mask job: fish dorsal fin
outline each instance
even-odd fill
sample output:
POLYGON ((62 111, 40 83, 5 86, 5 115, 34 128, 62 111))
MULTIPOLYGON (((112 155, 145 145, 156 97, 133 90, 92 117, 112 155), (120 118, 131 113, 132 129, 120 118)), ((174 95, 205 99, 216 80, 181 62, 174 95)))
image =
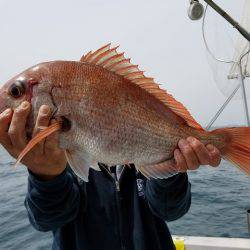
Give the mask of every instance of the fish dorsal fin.
POLYGON ((168 94, 165 90, 161 89, 157 83, 155 83, 153 78, 145 77, 142 71, 139 70, 138 65, 134 65, 129 61, 131 60, 124 57, 124 53, 118 53, 117 50, 118 46, 111 49, 111 45, 110 43, 91 53, 91 51, 81 58, 80 62, 85 62, 101 66, 106 69, 124 77, 125 78, 138 85, 145 90, 158 99, 175 113, 179 116, 183 118, 189 126, 199 129, 203 129, 200 124, 198 124, 185 107, 179 102, 174 99, 172 95, 168 94))
POLYGON ((91 61, 93 60, 101 54, 105 52, 105 51, 109 51, 110 49, 111 43, 110 43, 108 44, 107 44, 104 46, 100 48, 94 52, 91 51, 89 52, 80 59, 81 62, 85 62, 85 61, 89 62, 93 62, 91 61))

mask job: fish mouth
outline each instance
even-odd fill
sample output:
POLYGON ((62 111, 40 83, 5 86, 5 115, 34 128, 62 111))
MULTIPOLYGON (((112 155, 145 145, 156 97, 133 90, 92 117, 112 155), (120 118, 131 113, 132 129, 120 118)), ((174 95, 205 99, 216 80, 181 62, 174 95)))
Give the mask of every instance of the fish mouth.
POLYGON ((1 88, 0 91, 0 113, 4 112, 7 108, 9 108, 6 101, 6 94, 7 94, 5 89, 1 88))

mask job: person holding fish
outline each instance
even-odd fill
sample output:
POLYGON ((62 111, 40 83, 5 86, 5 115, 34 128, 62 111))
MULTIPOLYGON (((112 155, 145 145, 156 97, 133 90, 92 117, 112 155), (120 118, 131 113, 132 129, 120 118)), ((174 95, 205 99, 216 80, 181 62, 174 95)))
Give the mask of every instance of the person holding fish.
POLYGON ((222 155, 250 175, 250 127, 220 129, 210 132, 205 131, 192 117, 183 105, 157 86, 151 78, 146 78, 140 70, 127 59, 108 44, 94 52, 90 52, 81 58, 80 62, 55 61, 40 64, 29 69, 7 82, 0 91, 0 142, 14 158, 26 165, 29 171, 28 191, 25 203, 31 224, 39 231, 52 231, 54 236, 52 249, 103 249, 116 250, 120 249, 149 250, 175 249, 171 236, 165 221, 176 220, 188 212, 191 202, 191 188, 186 171, 198 169, 200 165, 218 166, 222 155))

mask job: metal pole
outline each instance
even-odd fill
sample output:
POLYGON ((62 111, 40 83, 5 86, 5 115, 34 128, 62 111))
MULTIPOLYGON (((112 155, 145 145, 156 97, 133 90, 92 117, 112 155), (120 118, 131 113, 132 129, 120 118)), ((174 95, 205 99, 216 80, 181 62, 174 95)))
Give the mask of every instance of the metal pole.
POLYGON ((242 60, 250 51, 248 51, 248 52, 241 56, 238 66, 239 66, 239 73, 241 84, 242 93, 243 97, 243 102, 246 115, 246 117, 247 125, 250 126, 250 122, 248 106, 245 87, 245 81, 244 83, 245 76, 243 75, 242 66, 242 60))
POLYGON ((211 120, 208 125, 207 124, 206 130, 209 130, 214 123, 223 111, 227 105, 232 99, 240 88, 241 87, 241 83, 237 85, 237 86, 232 93, 227 99, 215 115, 211 120))
POLYGON ((237 29, 250 43, 250 33, 245 29, 236 21, 220 7, 215 3, 211 0, 203 0, 210 6, 218 13, 237 29))
POLYGON ((242 66, 242 61, 244 57, 250 53, 250 50, 247 51, 247 52, 242 55, 238 64, 239 70, 240 82, 232 93, 218 111, 215 115, 211 120, 207 126, 206 129, 209 130, 214 123, 218 118, 223 111, 227 105, 232 99, 239 89, 240 87, 242 88, 243 100, 245 111, 246 115, 247 125, 250 126, 250 122, 248 106, 246 94, 245 87, 245 81, 244 83, 245 76, 243 75, 242 66))
POLYGON ((250 232, 250 209, 248 210, 247 211, 247 219, 248 229, 249 234, 250 232))

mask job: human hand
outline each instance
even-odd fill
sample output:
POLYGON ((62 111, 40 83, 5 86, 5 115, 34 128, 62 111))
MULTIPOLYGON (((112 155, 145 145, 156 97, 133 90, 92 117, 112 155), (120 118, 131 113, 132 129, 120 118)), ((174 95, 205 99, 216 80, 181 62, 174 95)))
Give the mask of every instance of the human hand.
MULTIPOLYGON (((37 175, 44 180, 48 180, 53 178, 63 172, 66 167, 66 158, 63 151, 58 146, 58 133, 53 133, 34 147, 24 158, 21 162, 32 172, 37 175)), ((27 118, 29 114, 31 109, 31 105, 27 102, 23 102, 18 108, 13 111, 9 108, 0 114, 0 142, 10 154, 12 157, 17 158, 21 151, 24 149, 28 142, 25 129, 27 118)), ((33 138, 41 129, 45 128, 50 124, 51 112, 48 106, 43 105, 40 109, 38 115, 33 133, 33 138)))
POLYGON ((215 167, 219 166, 221 159, 221 155, 218 149, 214 146, 210 144, 206 145, 206 146, 194 137, 189 137, 186 139, 181 139, 178 143, 179 150, 178 148, 174 152, 174 157, 176 162, 177 168, 179 172, 185 172, 188 170, 193 170, 197 169, 202 165, 211 165, 209 166, 215 167))

